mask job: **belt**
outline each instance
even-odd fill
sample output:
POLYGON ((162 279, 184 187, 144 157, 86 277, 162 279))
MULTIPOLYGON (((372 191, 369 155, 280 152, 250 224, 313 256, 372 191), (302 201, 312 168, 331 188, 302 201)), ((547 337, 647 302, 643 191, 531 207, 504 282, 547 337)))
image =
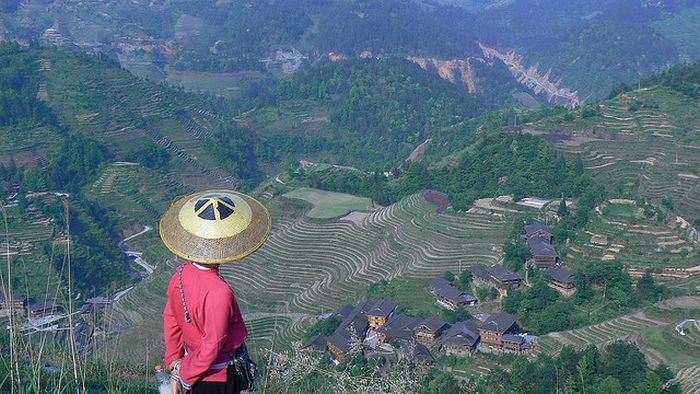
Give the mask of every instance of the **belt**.
POLYGON ((214 364, 210 366, 210 369, 223 369, 228 367, 229 366, 234 364, 234 359, 227 361, 214 364))
POLYGON ((234 353, 234 357, 230 360, 222 362, 216 363, 210 366, 210 369, 222 369, 226 368, 231 365, 234 365, 235 359, 241 352, 244 347, 245 346, 242 346, 237 349, 236 349, 234 353))

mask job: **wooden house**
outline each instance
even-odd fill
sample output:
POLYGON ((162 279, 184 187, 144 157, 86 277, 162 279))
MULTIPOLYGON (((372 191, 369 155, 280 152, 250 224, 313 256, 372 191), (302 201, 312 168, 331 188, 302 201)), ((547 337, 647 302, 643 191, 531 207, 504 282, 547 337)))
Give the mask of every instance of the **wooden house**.
POLYGON ((448 356, 452 355, 460 357, 465 357, 471 355, 475 350, 479 342, 480 336, 478 328, 479 324, 477 320, 472 319, 464 322, 458 322, 452 325, 439 340, 441 350, 448 356))
POLYGON ((527 244, 535 264, 539 268, 545 268, 554 266, 560 264, 560 257, 551 243, 546 239, 538 237, 532 237, 527 240, 527 244))
POLYGON ((432 294, 436 297, 438 305, 453 311, 463 307, 476 305, 478 301, 477 298, 458 289, 452 284, 443 278, 441 277, 434 277, 430 283, 430 289, 432 294))
POLYGON ((479 327, 479 331, 482 351, 506 351, 518 353, 522 351, 522 346, 525 340, 516 335, 520 329, 516 322, 516 317, 507 313, 499 312, 489 316, 483 321, 479 327))
POLYGON ((481 264, 476 264, 470 268, 475 283, 491 286, 504 290, 512 288, 519 288, 521 285, 521 280, 518 275, 502 265, 496 265, 488 266, 481 264))
POLYGON ((537 223, 529 224, 525 226, 526 239, 537 238, 541 238, 545 240, 550 243, 553 241, 553 235, 551 230, 548 226, 537 223))
POLYGON ((0 295, 0 316, 7 316, 11 314, 24 314, 27 302, 27 298, 24 296, 14 296, 14 294, 11 298, 7 298, 3 295, 0 295))
POLYGON ((574 293, 576 289, 575 286, 575 279, 572 273, 560 267, 549 267, 546 271, 550 277, 548 284, 549 286, 554 288, 562 293, 567 296, 568 296, 574 293))

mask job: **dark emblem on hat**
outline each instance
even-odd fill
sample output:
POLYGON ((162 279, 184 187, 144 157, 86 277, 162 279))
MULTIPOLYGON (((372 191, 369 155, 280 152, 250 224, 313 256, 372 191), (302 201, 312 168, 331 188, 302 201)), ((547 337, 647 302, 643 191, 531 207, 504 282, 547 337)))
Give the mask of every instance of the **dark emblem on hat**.
POLYGON ((207 195, 197 201, 194 207, 195 214, 200 218, 207 220, 224 220, 233 214, 235 209, 235 204, 229 197, 218 195, 207 195))

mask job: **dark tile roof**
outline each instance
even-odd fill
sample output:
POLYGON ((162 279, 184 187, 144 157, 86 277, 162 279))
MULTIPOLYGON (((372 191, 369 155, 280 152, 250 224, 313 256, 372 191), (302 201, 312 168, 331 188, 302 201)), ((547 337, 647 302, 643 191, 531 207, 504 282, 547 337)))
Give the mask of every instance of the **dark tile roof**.
POLYGON ((436 332, 448 325, 449 324, 436 316, 432 316, 422 320, 417 326, 416 328, 423 327, 427 328, 430 332, 436 332))
POLYGON ((94 309, 94 304, 86 303, 81 306, 80 311, 81 314, 86 313, 93 313, 95 308, 94 309))
POLYGON ((441 277, 436 277, 431 280, 431 289, 440 296, 451 301, 456 304, 465 302, 467 303, 472 302, 478 300, 473 296, 465 293, 458 289, 452 284, 443 278, 441 277))
POLYGON ((530 224, 523 226, 525 227, 525 231, 527 235, 533 234, 538 232, 541 231, 551 234, 552 233, 549 227, 545 225, 538 223, 532 223, 534 224, 530 224))
POLYGON ((472 272, 473 277, 485 279, 489 279, 488 270, 487 271, 487 266, 483 264, 477 264, 470 267, 471 274, 472 272))
POLYGON ((398 303, 394 301, 390 300, 380 300, 378 301, 370 301, 365 304, 365 308, 363 310, 367 315, 372 316, 378 316, 387 317, 398 307, 398 303))
POLYGON ((538 237, 534 237, 527 240, 527 244, 533 256, 544 256, 559 257, 554 247, 546 240, 542 238, 538 237))
POLYGON ((328 342, 345 353, 349 352, 351 348, 351 336, 344 330, 337 330, 328 338, 328 342))
POLYGON ((415 330, 417 327, 424 319, 419 317, 414 317, 401 314, 397 314, 381 327, 377 331, 378 334, 384 334, 392 338, 396 338, 405 340, 409 340, 415 338, 415 330))
POLYGON ((516 316, 506 313, 502 312, 498 312, 491 315, 486 318, 482 323, 480 329, 490 331, 497 332, 503 334, 509 330, 516 322, 516 316))
POLYGON ((325 335, 319 334, 314 336, 313 336, 307 340, 307 341, 302 344, 302 349, 312 347, 316 349, 322 350, 326 350, 325 349, 327 345, 327 338, 325 335))
POLYGON ((479 323, 477 320, 471 319, 470 320, 454 323, 444 335, 442 341, 445 344, 450 344, 473 347, 479 339, 479 333, 478 329, 479 323))
POLYGON ((354 308, 352 305, 348 304, 344 304, 339 307, 333 312, 333 315, 338 318, 342 321, 343 320, 352 312, 354 308))
POLYGON ((424 363, 433 363, 434 359, 427 347, 421 344, 416 344, 411 355, 413 361, 424 363))
POLYGON ((500 281, 507 281, 521 279, 518 275, 506 267, 502 265, 498 265, 488 266, 482 264, 478 264, 471 267, 470 270, 472 273, 473 277, 485 280, 491 280, 493 277, 500 281))
POLYGON ((28 310, 31 312, 36 312, 48 309, 60 308, 64 308, 59 304, 53 301, 48 301, 44 303, 36 303, 28 306, 28 310))
POLYGON ((554 280, 558 282, 566 284, 570 284, 574 283, 574 278, 573 274, 565 269, 558 267, 550 267, 546 270, 550 277, 554 280))
POLYGON ((502 281, 517 280, 521 278, 518 275, 503 265, 498 264, 488 267, 487 266, 488 273, 498 280, 502 281))

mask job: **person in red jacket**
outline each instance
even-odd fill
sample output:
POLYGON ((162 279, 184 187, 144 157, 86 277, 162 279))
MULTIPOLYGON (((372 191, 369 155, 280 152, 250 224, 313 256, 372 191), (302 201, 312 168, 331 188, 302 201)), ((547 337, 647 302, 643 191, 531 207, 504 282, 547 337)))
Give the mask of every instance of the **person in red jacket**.
POLYGON ((247 355, 245 343, 248 333, 234 291, 220 275, 219 264, 239 260, 257 250, 267 240, 271 227, 271 220, 267 209, 252 197, 230 190, 211 190, 191 195, 175 202, 164 215, 160 224, 160 233, 164 243, 171 251, 188 261, 178 267, 169 284, 167 291, 168 300, 164 310, 165 364, 170 366, 177 380, 173 386, 181 393, 183 389, 190 393, 238 393, 243 389, 250 388, 252 378, 246 365, 247 355))

